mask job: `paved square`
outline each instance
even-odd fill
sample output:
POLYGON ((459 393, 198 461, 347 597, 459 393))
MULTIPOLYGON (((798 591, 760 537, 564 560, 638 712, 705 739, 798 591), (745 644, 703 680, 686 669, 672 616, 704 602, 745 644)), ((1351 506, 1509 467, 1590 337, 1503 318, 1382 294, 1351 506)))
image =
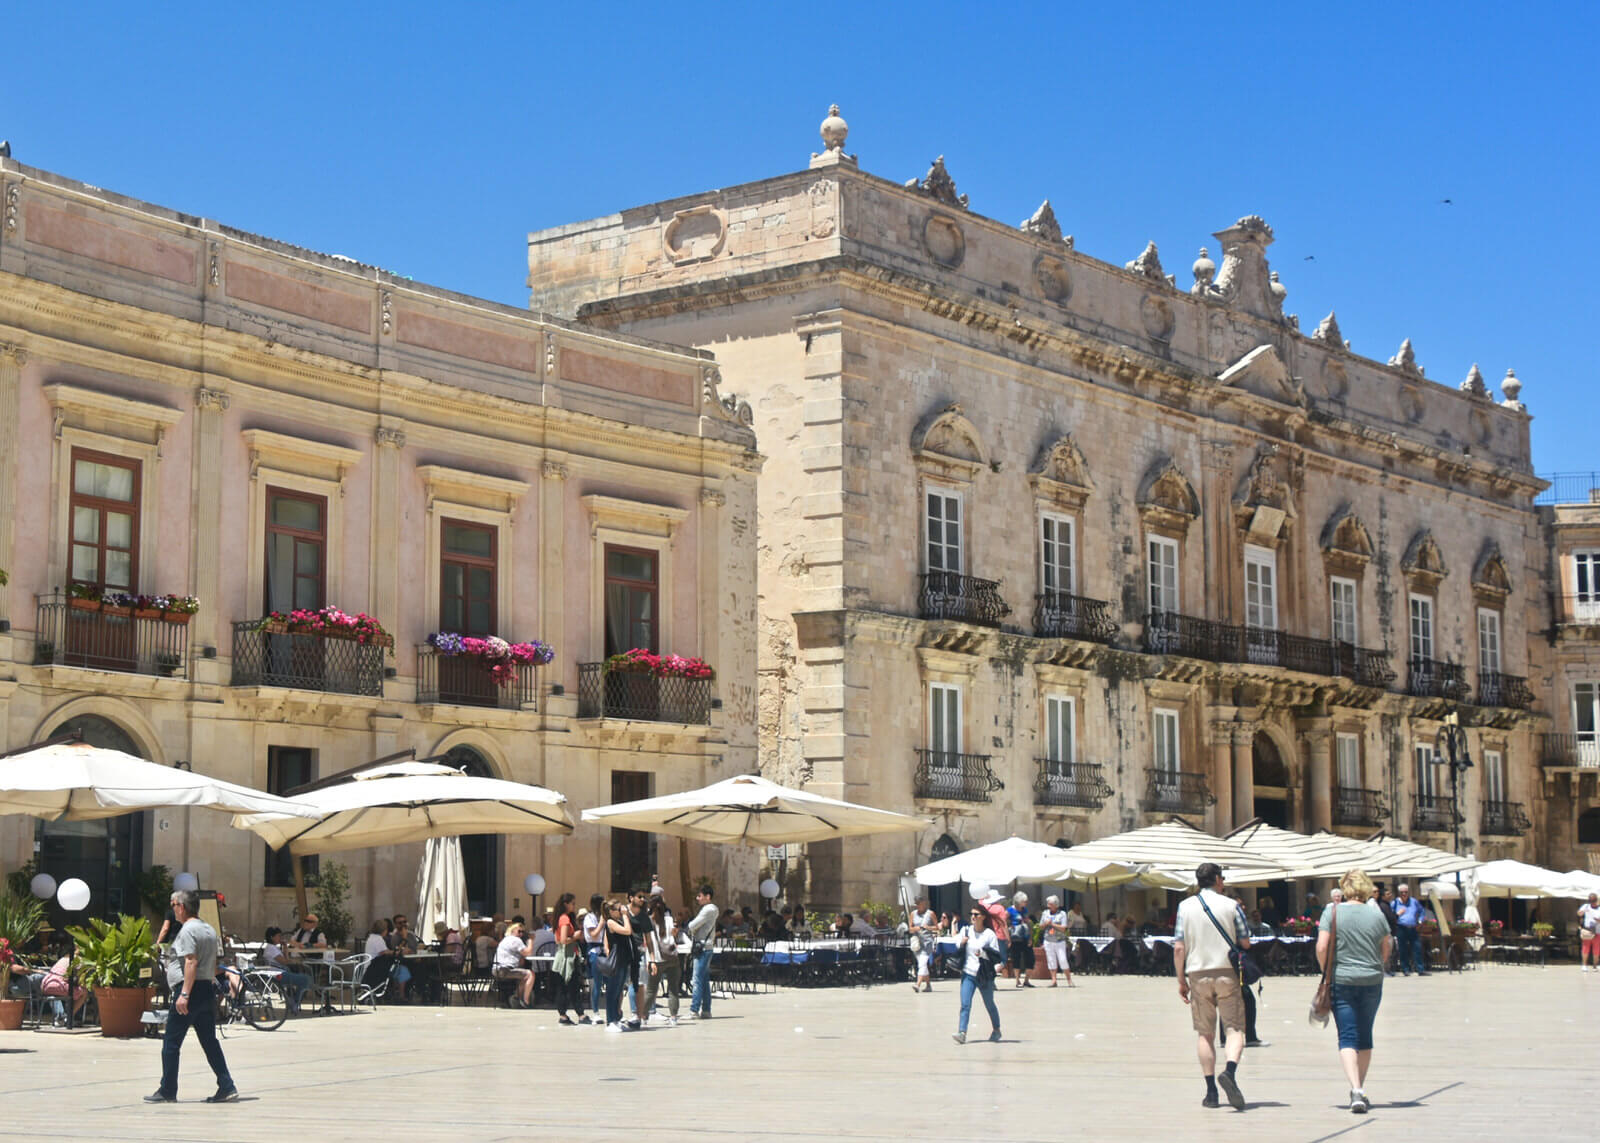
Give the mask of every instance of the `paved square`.
POLYGON ((1466 974, 1389 981, 1377 1024, 1370 1116, 1348 1114, 1333 1032, 1308 1026, 1304 1013, 1315 982, 1307 977, 1269 979, 1258 1025, 1272 1047, 1248 1052, 1240 1073, 1248 1111, 1204 1111, 1188 1018, 1170 978, 1081 978, 1078 989, 998 990, 1005 1042, 990 1045, 982 1009, 974 1013, 975 1044, 954 1045, 957 991, 947 982, 925 997, 905 986, 780 992, 718 1001, 713 1021, 626 1035, 558 1027, 549 1012, 388 1007, 375 1014, 294 1021, 275 1032, 234 1031, 224 1045, 245 1101, 215 1108, 196 1102, 211 1090, 209 1071, 192 1036, 186 1047, 178 1107, 143 1105, 159 1076, 159 1043, 25 1032, 0 1034, 0 1138, 215 1140, 479 1140, 549 1138, 557 1121, 569 1138, 783 1140, 844 1139, 1209 1139, 1442 1138, 1456 1140, 1568 1137, 1594 1124, 1595 1067, 1600 1058, 1600 974, 1561 968, 1486 967, 1466 974))

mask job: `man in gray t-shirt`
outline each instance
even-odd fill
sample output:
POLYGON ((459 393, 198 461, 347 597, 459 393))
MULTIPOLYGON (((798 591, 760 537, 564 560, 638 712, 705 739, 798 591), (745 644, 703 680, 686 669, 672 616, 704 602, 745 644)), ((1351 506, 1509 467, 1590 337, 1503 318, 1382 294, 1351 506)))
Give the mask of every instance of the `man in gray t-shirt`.
POLYGON ((217 1092, 205 1101, 215 1103, 236 1101, 239 1097, 216 1034, 216 979, 218 940, 216 932, 197 917, 198 893, 191 891, 174 891, 171 900, 175 916, 180 926, 170 948, 167 974, 172 1000, 166 1025, 162 1056, 162 1082, 156 1092, 145 1097, 146 1103, 176 1102, 180 1048, 191 1024, 218 1082, 217 1092))

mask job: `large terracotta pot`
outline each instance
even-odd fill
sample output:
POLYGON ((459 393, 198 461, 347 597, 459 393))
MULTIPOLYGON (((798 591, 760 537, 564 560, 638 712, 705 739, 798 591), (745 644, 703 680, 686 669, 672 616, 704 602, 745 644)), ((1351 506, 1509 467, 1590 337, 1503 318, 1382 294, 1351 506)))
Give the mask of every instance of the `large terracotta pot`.
POLYGON ((1047 956, 1045 948, 1041 945, 1036 945, 1034 949, 1034 964, 1027 977, 1032 980, 1048 980, 1049 976, 1047 956))
POLYGON ((150 989, 146 987, 134 988, 95 988, 94 992, 99 1012, 102 1035, 109 1037, 136 1037, 142 1034, 141 1016, 148 1006, 150 989))
POLYGON ((0 1003, 0 1031, 11 1031, 20 1030, 23 1020, 26 1005, 26 1001, 21 999, 2 999, 0 1003))

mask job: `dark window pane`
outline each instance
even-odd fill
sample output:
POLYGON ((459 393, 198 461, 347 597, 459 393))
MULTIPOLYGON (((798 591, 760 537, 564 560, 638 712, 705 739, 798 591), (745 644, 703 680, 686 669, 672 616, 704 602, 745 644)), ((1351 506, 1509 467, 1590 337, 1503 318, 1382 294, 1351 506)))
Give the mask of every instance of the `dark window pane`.
POLYGON ((313 532, 322 532, 322 505, 315 501, 283 496, 272 496, 269 521, 275 526, 313 532))
POLYGON ((475 600, 488 600, 493 591, 493 574, 488 568, 472 567, 467 570, 468 588, 468 594, 475 600))
POLYGON ((488 559, 493 556, 494 532, 486 527, 478 527, 446 522, 443 526, 443 545, 446 552, 488 559))
MULTIPOLYGON (((314 780, 314 753, 311 749, 268 746, 268 792, 281 794, 314 780)), ((286 846, 277 851, 266 848, 265 883, 266 887, 289 887, 294 884, 293 861, 289 848, 286 846)), ((303 874, 312 879, 318 871, 318 860, 314 855, 301 858, 303 874)))
POLYGON ((622 578, 654 583, 656 576, 656 561, 653 554, 607 549, 607 575, 611 577, 622 578))
POLYGON ((478 637, 484 637, 494 633, 491 629, 491 611, 489 601, 475 598, 468 605, 468 621, 463 626, 464 630, 468 633, 478 637))

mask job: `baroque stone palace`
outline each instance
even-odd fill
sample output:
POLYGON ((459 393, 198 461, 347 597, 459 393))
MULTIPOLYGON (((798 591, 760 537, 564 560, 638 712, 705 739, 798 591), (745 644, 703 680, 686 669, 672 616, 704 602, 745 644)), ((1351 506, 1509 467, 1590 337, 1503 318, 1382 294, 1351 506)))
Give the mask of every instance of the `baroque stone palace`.
POLYGON ((529 235, 530 306, 604 328, 715 350, 722 378, 746 396, 768 462, 759 491, 760 749, 769 776, 935 819, 926 834, 810 847, 805 899, 856 901, 890 892, 896 876, 919 862, 1011 835, 1074 842, 1178 815, 1217 832, 1256 817, 1301 830, 1388 831, 1489 856, 1574 860, 1547 850, 1540 763, 1551 695, 1543 654, 1547 568, 1520 381, 1508 369, 1496 400, 1476 367, 1459 386, 1428 380, 1408 341, 1386 360, 1356 353, 1331 312, 1306 333, 1268 261, 1273 229, 1253 215, 1217 231, 1180 285, 1152 244, 1122 265, 1080 254, 1047 201, 1017 227, 977 214, 940 157, 921 179, 893 182, 861 170, 836 107, 822 125, 824 148, 802 171, 643 206, 529 235), (1452 715, 1464 726, 1474 767, 1456 775, 1435 761, 1441 726, 1452 715))
MULTIPOLYGON (((0 561, 0 750, 78 729, 90 741, 278 792, 402 751, 565 792, 574 809, 691 787, 756 766, 755 435, 718 393, 710 356, 508 308, 127 198, 0 157, 0 561), (327 607, 372 614, 394 640, 391 648, 262 624, 268 612, 327 607), (436 632, 548 643, 556 658, 492 676, 482 662, 427 639, 436 632), (706 659, 717 679, 601 674, 605 656, 637 646, 706 659), (151 605, 88 596, 197 596, 199 609, 184 624, 151 605)), ((37 858, 41 870, 90 882, 93 913, 135 909, 136 875, 156 862, 228 895, 227 927, 241 933, 289 923, 294 905, 288 864, 217 814, 173 810, 78 824, 0 817, 0 869, 37 858)), ((656 846, 647 835, 582 826, 570 838, 472 837, 464 843, 472 908, 531 912, 524 878, 539 872, 553 892, 621 889, 655 872, 676 889, 691 872, 721 876, 725 850, 656 846)), ((337 854, 351 872, 358 941, 370 917, 414 910, 420 843, 337 854)))

